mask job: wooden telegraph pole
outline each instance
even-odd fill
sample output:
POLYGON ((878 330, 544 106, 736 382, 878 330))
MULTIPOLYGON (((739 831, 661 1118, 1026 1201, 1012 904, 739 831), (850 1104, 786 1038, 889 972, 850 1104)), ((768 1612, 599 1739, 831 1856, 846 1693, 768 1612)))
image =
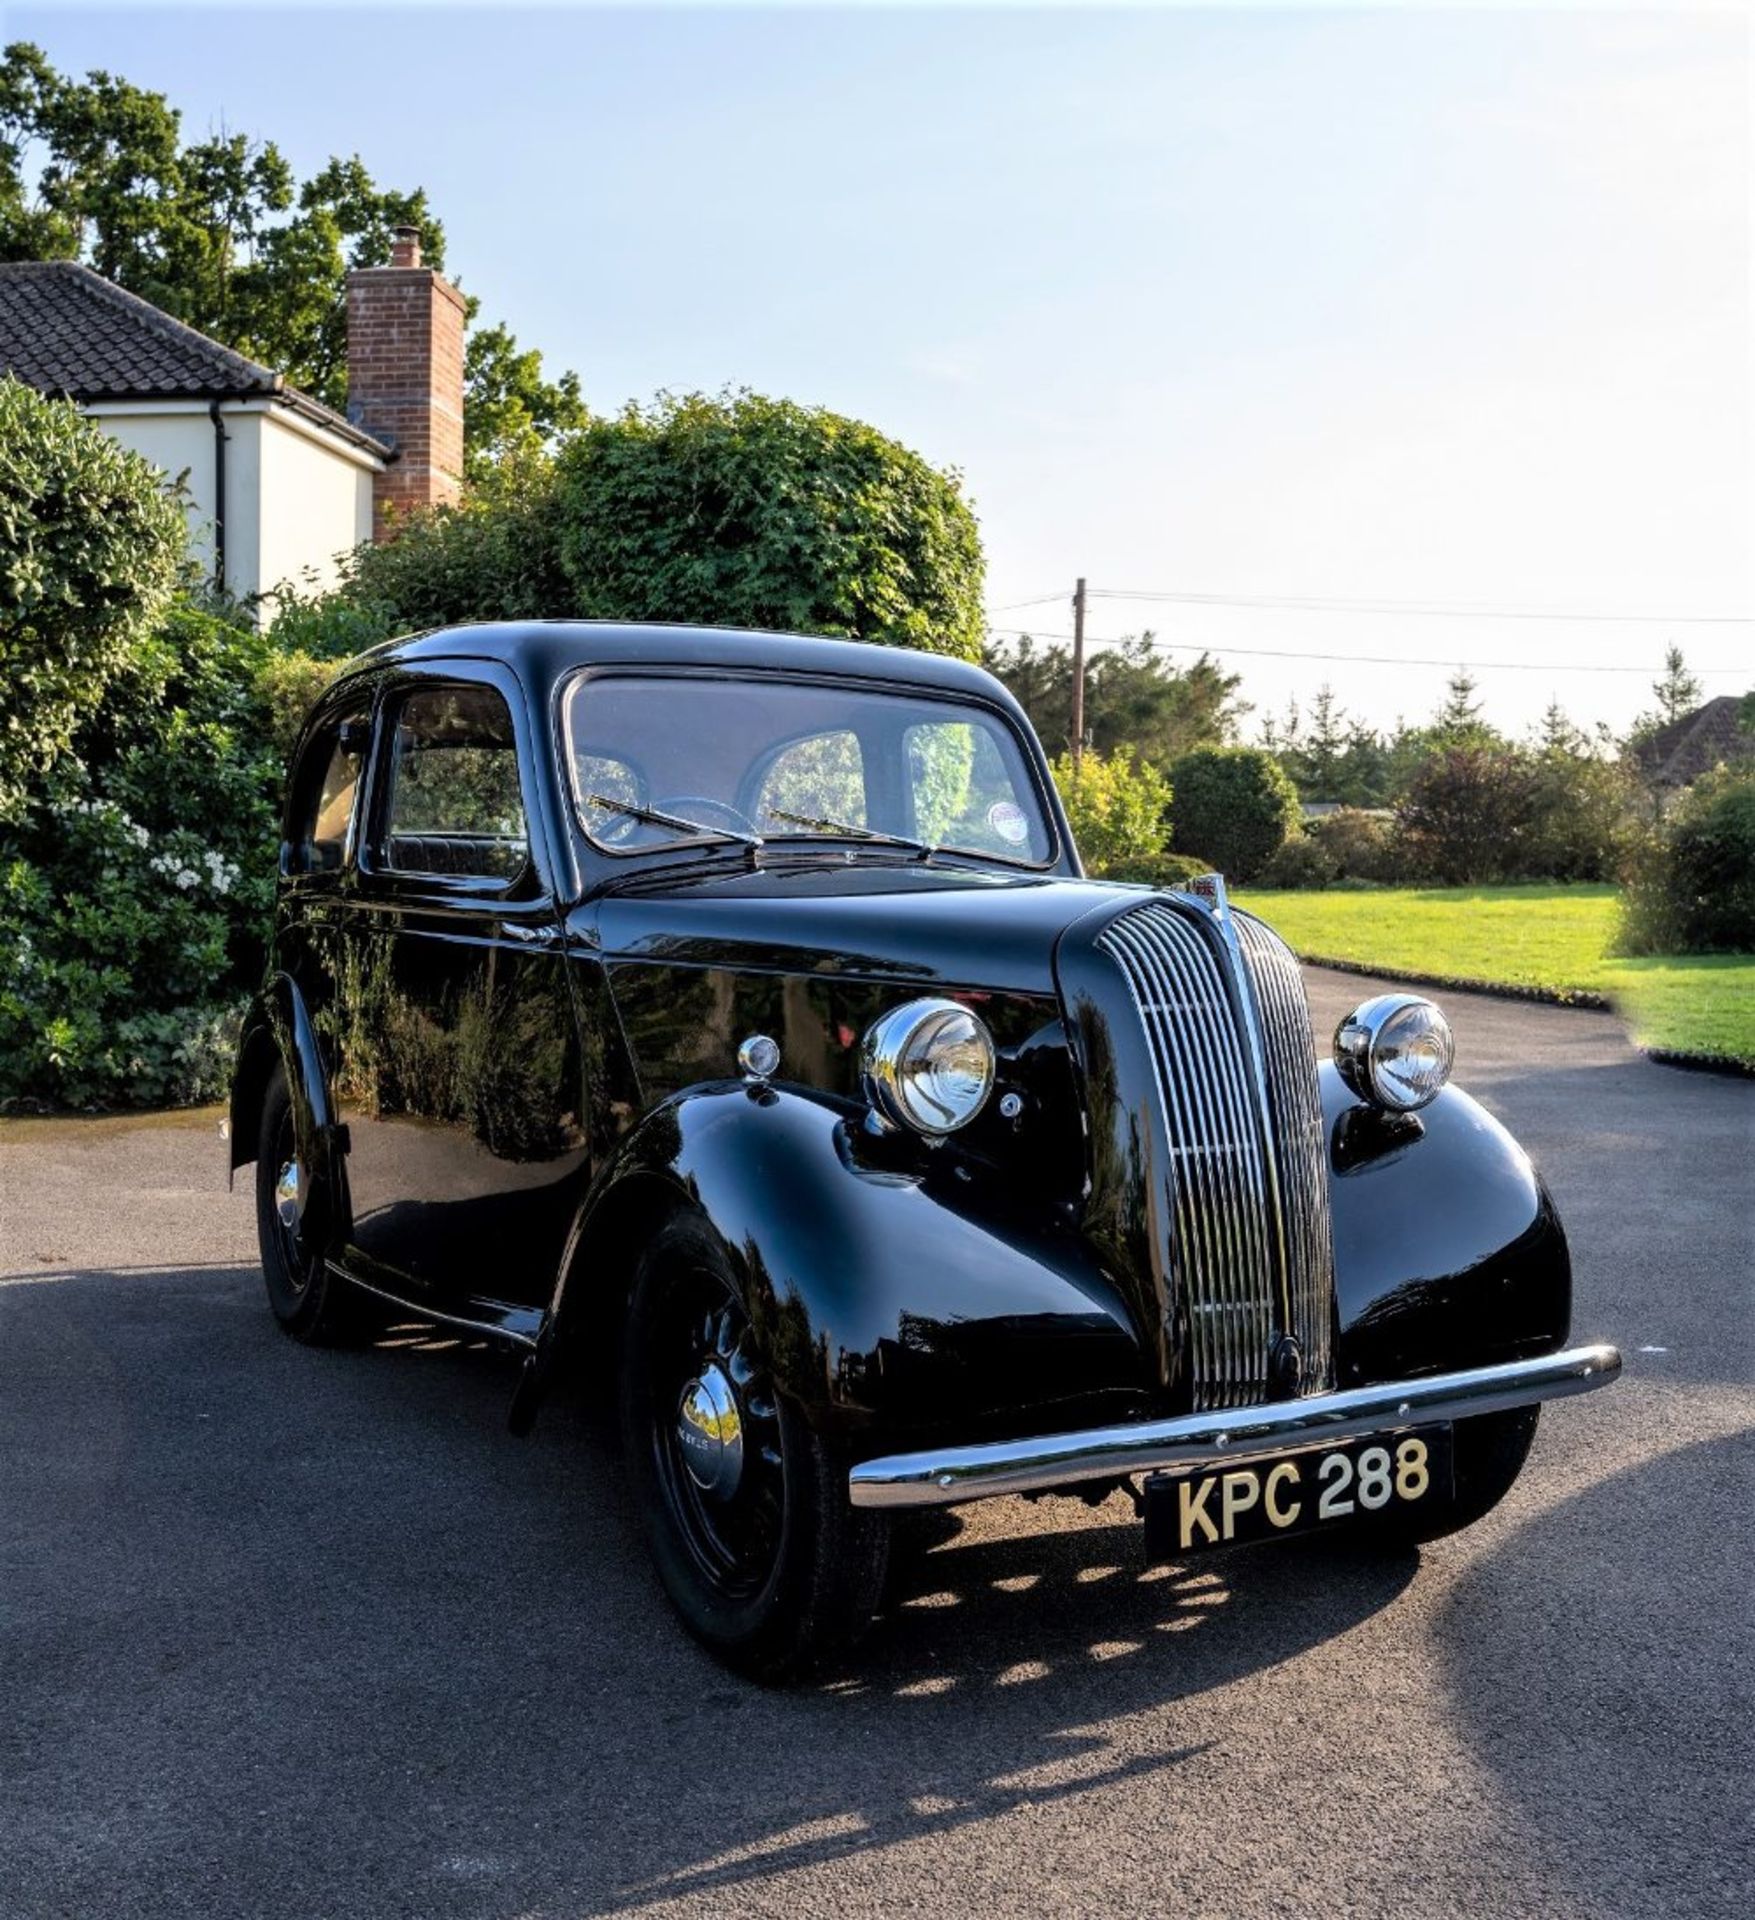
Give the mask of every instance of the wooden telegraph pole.
POLYGON ((1084 740, 1085 643, 1086 585, 1084 577, 1079 577, 1073 599, 1074 619, 1072 698, 1071 707, 1071 750, 1075 772, 1081 765, 1084 740))

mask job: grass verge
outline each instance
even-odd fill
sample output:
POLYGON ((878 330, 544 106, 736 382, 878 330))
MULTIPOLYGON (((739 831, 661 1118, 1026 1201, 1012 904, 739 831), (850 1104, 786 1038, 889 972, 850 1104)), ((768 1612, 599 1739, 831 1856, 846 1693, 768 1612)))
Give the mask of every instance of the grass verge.
POLYGON ((1617 926, 1616 893, 1613 887, 1576 885, 1318 892, 1244 891, 1240 901, 1274 925, 1304 958, 1526 991, 1561 1000, 1606 998, 1621 1015, 1637 1045, 1657 1051, 1728 1060, 1755 1068, 1755 955, 1621 957, 1610 953, 1617 926))

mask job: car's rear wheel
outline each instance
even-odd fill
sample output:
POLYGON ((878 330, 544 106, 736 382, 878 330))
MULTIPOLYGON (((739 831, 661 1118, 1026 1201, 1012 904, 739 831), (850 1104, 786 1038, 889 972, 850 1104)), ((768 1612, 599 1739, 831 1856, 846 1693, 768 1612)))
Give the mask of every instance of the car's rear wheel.
POLYGON ((752 1324, 716 1236, 693 1220, 676 1220, 660 1231, 641 1258, 629 1304, 623 1351, 621 1410, 625 1455, 649 1545, 666 1591, 690 1631, 728 1664, 764 1682, 791 1678, 856 1637, 868 1623, 882 1590, 888 1535, 881 1517, 853 1509, 846 1494, 846 1462, 776 1388, 762 1332, 752 1324))
POLYGON ((1453 1436, 1454 1486, 1450 1498, 1361 1523, 1375 1540, 1398 1547, 1423 1544, 1459 1531, 1481 1520, 1510 1492, 1527 1459, 1539 1420, 1538 1405, 1457 1421, 1453 1436))
POLYGON ((299 1150, 289 1089, 283 1068, 277 1067, 267 1087, 261 1118, 256 1165, 256 1194, 259 1246, 268 1301, 278 1323, 291 1336, 309 1344, 333 1344, 356 1334, 362 1319, 357 1294, 324 1260, 320 1230, 328 1197, 313 1187, 312 1175, 299 1150))

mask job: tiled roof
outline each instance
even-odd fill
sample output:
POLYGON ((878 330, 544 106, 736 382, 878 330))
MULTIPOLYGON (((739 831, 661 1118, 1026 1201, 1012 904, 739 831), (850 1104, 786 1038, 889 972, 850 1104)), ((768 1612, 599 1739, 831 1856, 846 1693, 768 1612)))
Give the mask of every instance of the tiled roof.
POLYGON ((1676 787, 1688 785, 1722 762, 1734 761, 1755 755, 1755 742, 1738 726, 1739 697, 1724 694, 1653 732, 1636 750, 1644 777, 1655 786, 1676 787))
POLYGON ((131 400, 271 398, 356 444, 382 455, 390 450, 345 417, 288 384, 282 376, 202 334, 81 264, 70 262, 0 263, 0 370, 37 389, 86 403, 131 400))

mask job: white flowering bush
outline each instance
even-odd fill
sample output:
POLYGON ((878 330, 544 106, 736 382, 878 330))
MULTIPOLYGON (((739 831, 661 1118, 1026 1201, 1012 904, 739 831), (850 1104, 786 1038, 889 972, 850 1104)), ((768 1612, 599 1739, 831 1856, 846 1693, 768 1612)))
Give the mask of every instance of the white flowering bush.
POLYGON ((167 1105, 214 1097, 225 1084, 238 1011, 259 976, 274 878, 283 761, 273 736, 266 641, 244 627, 183 605, 158 630, 0 834, 0 1101, 89 1105, 167 1105))

